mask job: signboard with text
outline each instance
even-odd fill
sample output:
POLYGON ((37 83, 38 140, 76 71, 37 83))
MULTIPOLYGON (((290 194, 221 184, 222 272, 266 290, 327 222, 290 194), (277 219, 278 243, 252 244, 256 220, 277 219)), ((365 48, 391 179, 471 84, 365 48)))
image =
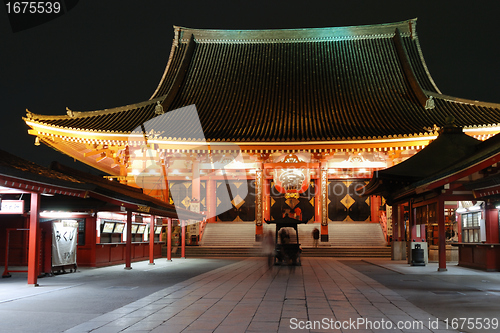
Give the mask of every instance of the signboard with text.
POLYGON ((24 212, 24 201, 22 200, 3 200, 1 201, 0 210, 0 214, 23 214, 24 212))
POLYGON ((53 222, 52 227, 53 227, 52 246, 52 266, 61 266, 73 264, 76 264, 76 256, 78 233, 78 222, 74 220, 64 220, 60 222, 53 222))

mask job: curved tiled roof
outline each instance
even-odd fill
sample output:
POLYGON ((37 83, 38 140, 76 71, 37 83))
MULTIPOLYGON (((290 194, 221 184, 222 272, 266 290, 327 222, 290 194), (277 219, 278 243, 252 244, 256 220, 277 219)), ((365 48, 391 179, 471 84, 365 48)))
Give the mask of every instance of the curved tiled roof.
MULTIPOLYGON (((196 106, 205 137, 209 141, 274 142, 327 141, 421 135, 432 125, 443 126, 447 115, 455 116, 457 126, 466 127, 495 125, 500 119, 500 105, 452 98, 442 95, 434 83, 426 67, 415 30, 416 19, 397 23, 352 27, 269 30, 206 30, 174 27, 175 36, 169 60, 163 78, 149 101, 114 109, 86 112, 69 112, 64 116, 44 116, 28 113, 28 119, 56 127, 77 129, 88 131, 128 133, 155 116, 155 103, 160 100, 166 112, 192 104, 196 106)), ((182 125, 177 132, 165 133, 165 137, 182 137, 182 125)))
POLYGON ((75 178, 60 172, 54 171, 47 168, 21 158, 3 150, 0 150, 0 175, 4 175, 10 177, 14 177, 20 179, 58 186, 61 186, 74 189, 85 190, 89 189, 84 183, 75 178))
MULTIPOLYGON (((363 190, 363 196, 376 195, 382 195, 390 205, 405 200, 411 195, 417 193, 421 194, 434 189, 438 189, 444 185, 459 180, 465 189, 482 189, 496 185, 497 174, 491 177, 480 178, 475 180, 474 176, 464 183, 464 179, 472 174, 490 166, 497 161, 500 154, 500 136, 496 135, 484 141, 474 139, 463 133, 461 129, 452 125, 446 125, 440 132, 439 137, 422 150, 406 160, 389 168, 378 171, 377 175, 373 177, 363 190)), ((458 195, 461 188, 455 188, 458 195)))

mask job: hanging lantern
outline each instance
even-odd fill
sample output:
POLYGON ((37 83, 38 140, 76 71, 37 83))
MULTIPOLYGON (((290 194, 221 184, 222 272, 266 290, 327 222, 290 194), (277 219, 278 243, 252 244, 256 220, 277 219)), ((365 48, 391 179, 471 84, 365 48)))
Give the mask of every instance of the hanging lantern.
POLYGON ((308 189, 309 185, 310 177, 308 169, 289 168, 287 169, 275 169, 274 172, 273 179, 275 184, 275 188, 281 193, 283 193, 291 197, 292 195, 298 197, 298 194, 304 192, 308 189))

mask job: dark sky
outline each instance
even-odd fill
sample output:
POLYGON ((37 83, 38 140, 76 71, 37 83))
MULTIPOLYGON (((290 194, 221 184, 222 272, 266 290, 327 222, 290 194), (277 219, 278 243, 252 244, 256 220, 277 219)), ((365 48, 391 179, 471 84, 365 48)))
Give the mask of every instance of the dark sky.
POLYGON ((35 113, 46 114, 65 114, 66 106, 75 111, 88 111, 120 106, 149 99, 161 77, 169 55, 173 34, 172 26, 177 25, 196 28, 247 29, 323 27, 387 23, 418 17, 417 31, 428 68, 436 83, 444 94, 489 102, 500 102, 500 40, 497 1, 388 1, 360 0, 338 1, 334 0, 244 1, 179 1, 81 0, 71 11, 54 20, 34 28, 15 33, 11 31, 5 8, 0 9, 0 110, 3 118, 0 122, 0 148, 45 166, 55 159, 74 167, 85 168, 67 157, 45 146, 34 147, 34 137, 27 134, 27 127, 22 120, 26 108, 35 113))

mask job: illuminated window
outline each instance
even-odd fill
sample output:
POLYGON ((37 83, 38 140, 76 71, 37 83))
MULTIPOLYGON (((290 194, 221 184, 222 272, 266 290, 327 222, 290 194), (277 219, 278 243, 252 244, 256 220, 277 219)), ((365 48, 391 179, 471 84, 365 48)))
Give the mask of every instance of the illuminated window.
POLYGON ((467 243, 476 243, 480 242, 480 224, 481 212, 474 212, 476 213, 461 214, 462 222, 462 242, 467 243))

